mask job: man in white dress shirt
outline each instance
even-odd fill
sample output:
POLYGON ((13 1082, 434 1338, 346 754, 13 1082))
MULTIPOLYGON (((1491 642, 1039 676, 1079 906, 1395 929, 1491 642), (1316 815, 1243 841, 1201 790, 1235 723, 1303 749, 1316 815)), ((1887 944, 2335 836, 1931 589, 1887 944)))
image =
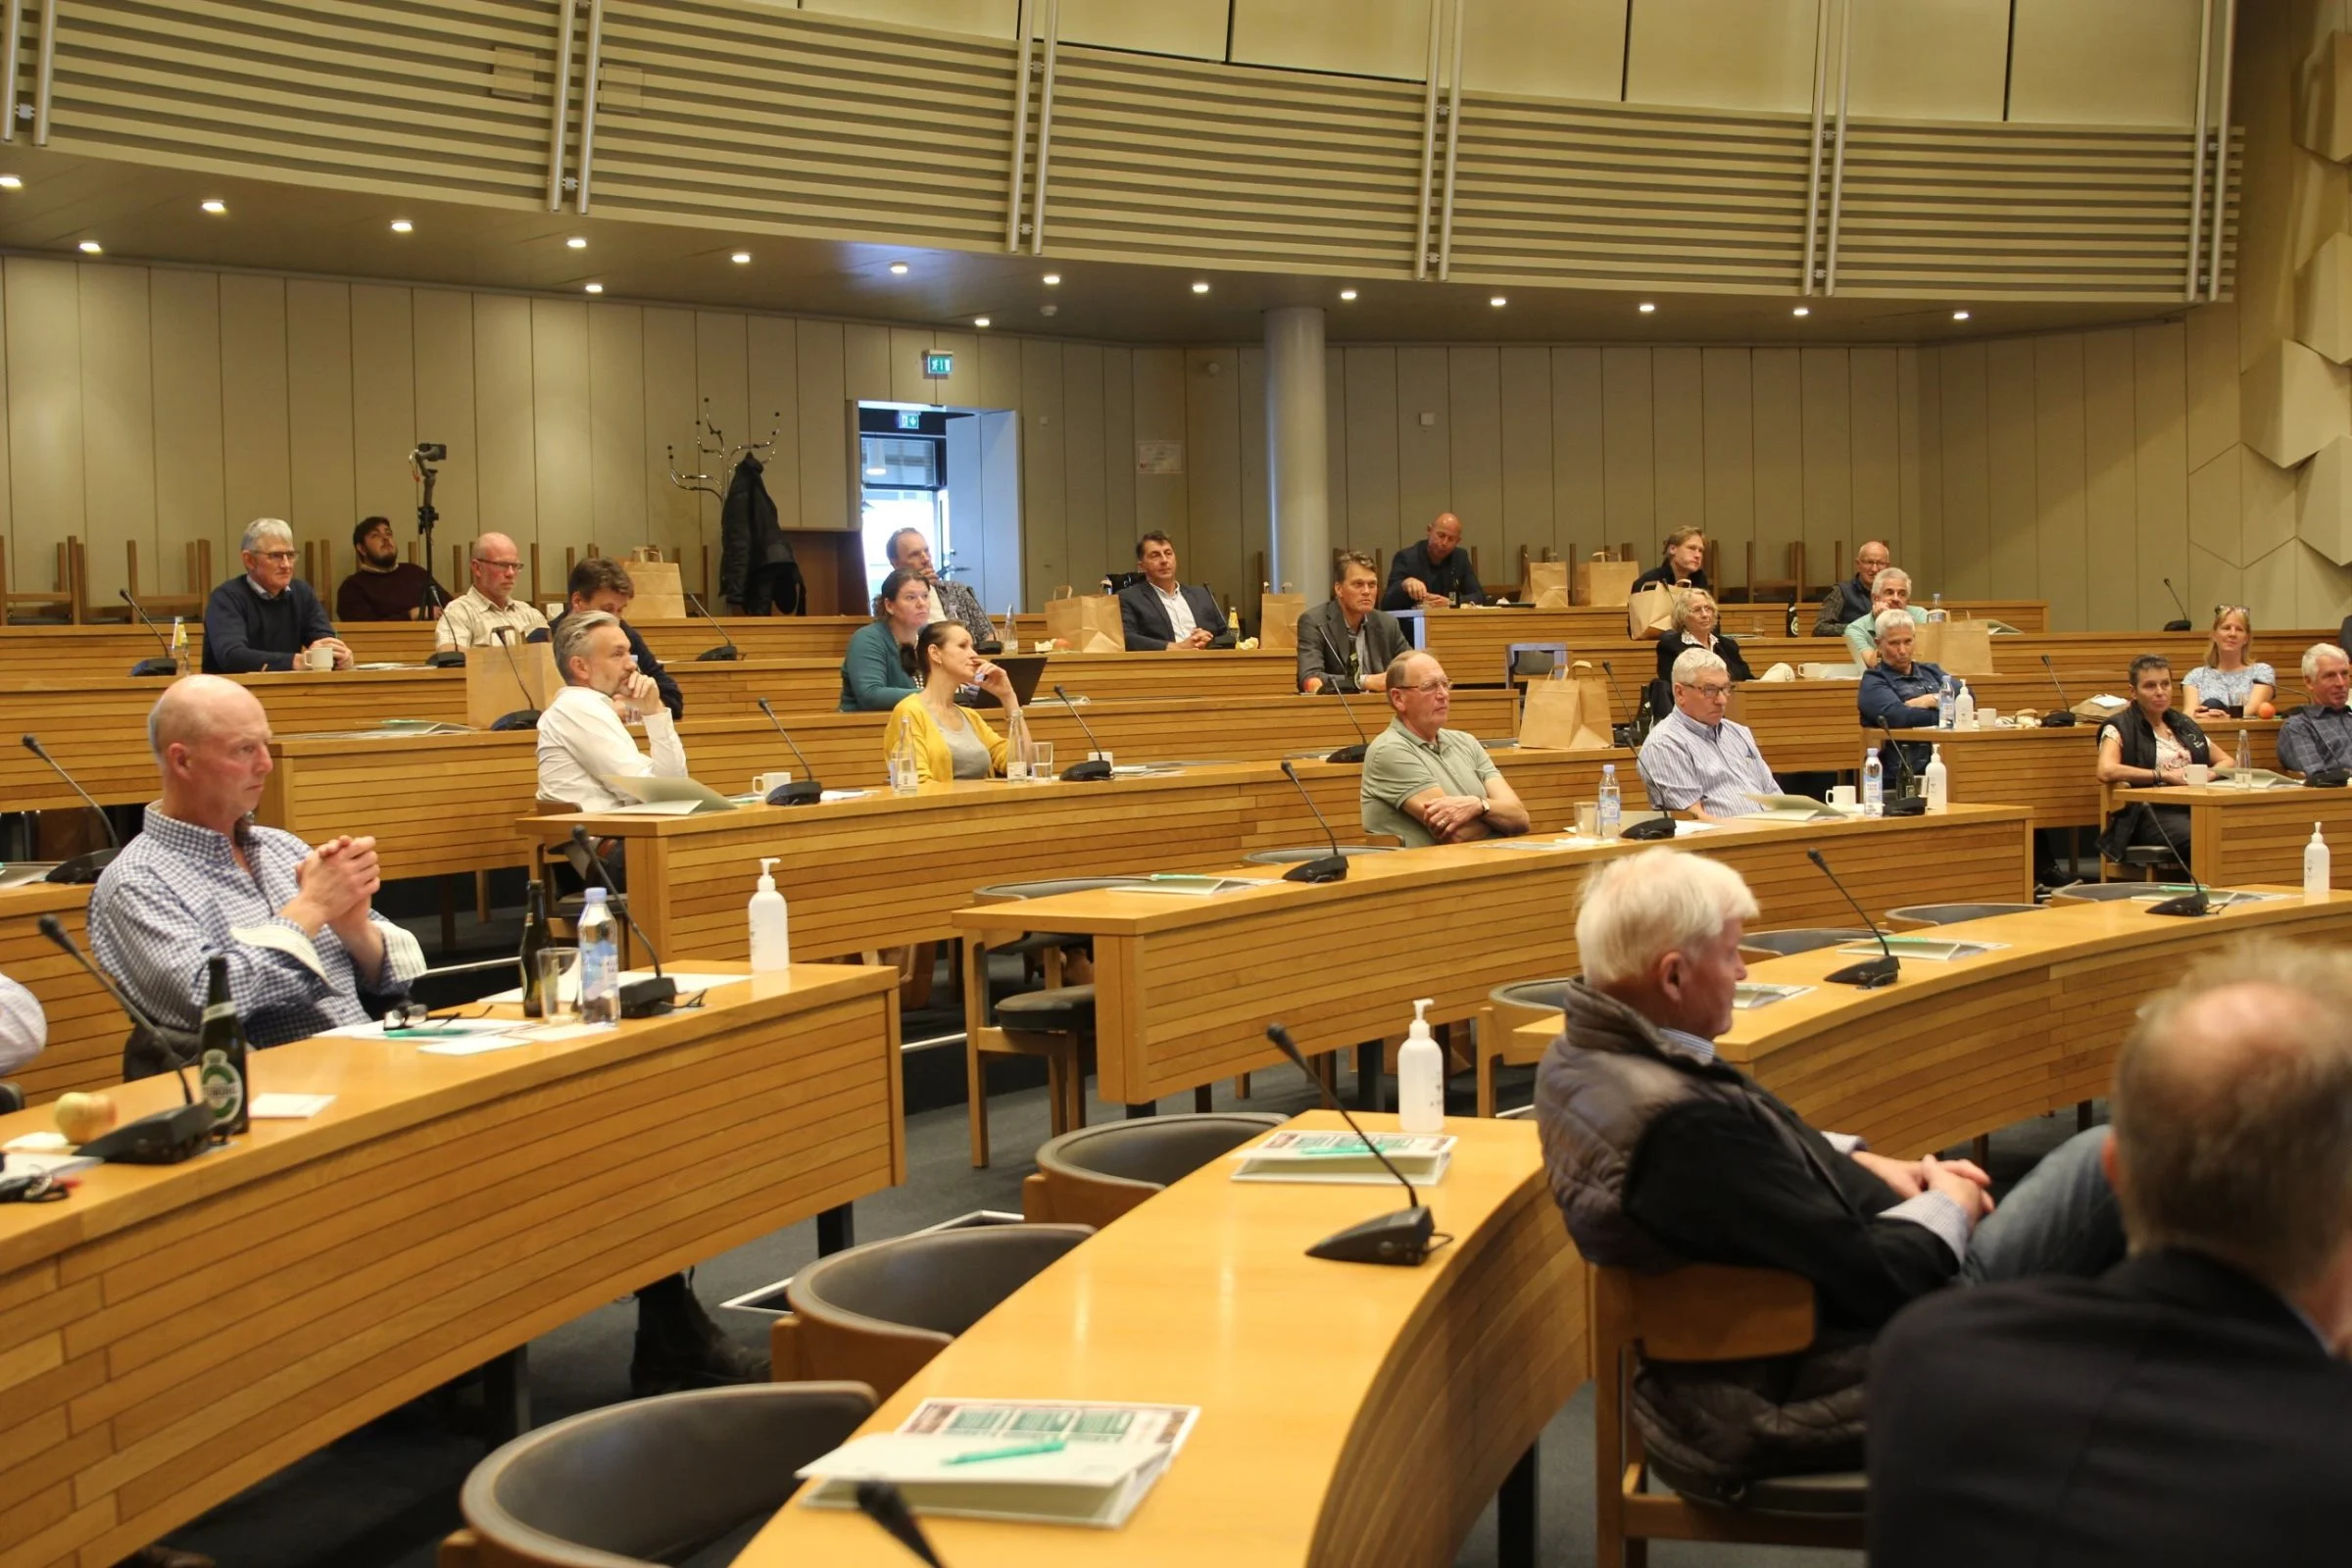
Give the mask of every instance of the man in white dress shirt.
POLYGON ((517 646, 528 640, 533 631, 545 631, 549 624, 539 610, 514 593, 523 564, 516 543, 505 534, 487 533, 475 540, 470 557, 471 588, 448 605, 436 626, 436 646, 442 650, 484 648, 502 640, 517 646))
POLYGON ((583 810, 611 809, 632 804, 632 799, 604 782, 613 776, 684 778, 688 763, 671 715, 662 703, 654 680, 636 669, 625 632, 616 616, 597 611, 566 615, 558 629, 554 651, 558 667, 566 684, 540 716, 537 730, 538 793, 542 799, 568 802, 583 810), (626 726, 633 719, 642 719, 652 756, 641 753, 626 726))

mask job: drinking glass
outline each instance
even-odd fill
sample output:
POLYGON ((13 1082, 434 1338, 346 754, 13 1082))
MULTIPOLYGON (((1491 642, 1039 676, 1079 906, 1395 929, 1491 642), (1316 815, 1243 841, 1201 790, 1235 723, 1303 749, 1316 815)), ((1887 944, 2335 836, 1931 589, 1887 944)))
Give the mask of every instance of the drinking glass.
POLYGON ((1046 741, 1033 741, 1028 747, 1028 777, 1034 781, 1046 781, 1054 778, 1054 744, 1046 741))
POLYGON ((544 1021, 550 1023, 577 1019, 580 1002, 579 949, 571 946, 551 946, 541 950, 535 957, 544 1021))

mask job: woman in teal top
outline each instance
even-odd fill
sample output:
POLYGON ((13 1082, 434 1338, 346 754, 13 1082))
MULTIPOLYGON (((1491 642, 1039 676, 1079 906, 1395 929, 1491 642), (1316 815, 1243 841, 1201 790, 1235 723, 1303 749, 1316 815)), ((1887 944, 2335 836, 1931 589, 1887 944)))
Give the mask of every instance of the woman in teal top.
POLYGON ((876 620, 852 634, 842 665, 843 689, 839 707, 841 711, 888 711, 920 686, 901 650, 910 648, 931 618, 931 598, 926 580, 910 570, 894 570, 885 578, 875 604, 876 620))

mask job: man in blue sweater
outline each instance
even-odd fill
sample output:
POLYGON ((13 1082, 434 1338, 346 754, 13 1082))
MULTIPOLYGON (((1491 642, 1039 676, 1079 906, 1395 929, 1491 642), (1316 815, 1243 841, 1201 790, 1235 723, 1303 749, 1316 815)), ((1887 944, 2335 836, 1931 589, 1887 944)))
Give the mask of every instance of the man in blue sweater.
POLYGON ((205 610, 202 668, 205 673, 229 674, 306 668, 313 648, 326 648, 337 670, 353 667, 353 653, 338 637, 314 590, 295 576, 296 558, 289 524, 277 518, 259 518, 248 524, 239 545, 245 574, 219 585, 210 597, 205 610))

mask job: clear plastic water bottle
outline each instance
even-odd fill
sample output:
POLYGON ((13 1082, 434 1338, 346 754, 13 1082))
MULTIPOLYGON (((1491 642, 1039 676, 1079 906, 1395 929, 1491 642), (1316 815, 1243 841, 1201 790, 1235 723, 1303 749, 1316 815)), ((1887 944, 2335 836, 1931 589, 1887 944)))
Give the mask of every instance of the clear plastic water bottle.
POLYGON ((1948 612, 1943 609, 1940 592, 1932 595, 1932 604, 1927 617, 1930 622, 1941 623, 1948 620, 1948 612))
POLYGON ((607 901, 607 889, 592 886, 585 891, 585 901, 577 931, 580 954, 581 1018, 586 1023, 614 1022, 619 1018, 619 967, 614 920, 607 901))
POLYGON ((2236 736, 2235 761, 2237 765, 2237 778, 2241 787, 2250 789, 2254 783, 2251 774, 2252 765, 2249 731, 2241 727, 2236 736))
POLYGON ((1862 770, 1862 788, 1863 813, 1866 818, 1879 818, 1885 815, 1885 771, 1877 747, 1870 747, 1862 770))
POLYGON ((1942 680, 1937 695, 1937 728, 1948 731, 1954 727, 1956 705, 1956 698, 1952 678, 1946 674, 1942 680))
POLYGON ((1597 808, 1597 828, 1599 837, 1604 841, 1616 839, 1620 835, 1622 812, 1621 796, 1614 763, 1605 764, 1598 788, 1597 808))

